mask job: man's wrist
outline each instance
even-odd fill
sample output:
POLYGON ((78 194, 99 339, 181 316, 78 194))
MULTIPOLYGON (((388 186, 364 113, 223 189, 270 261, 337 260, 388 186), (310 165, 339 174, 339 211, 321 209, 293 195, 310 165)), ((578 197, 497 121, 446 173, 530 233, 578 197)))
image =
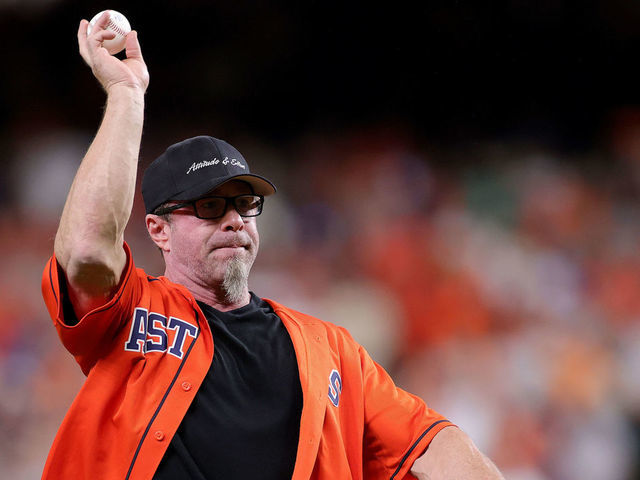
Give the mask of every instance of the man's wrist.
POLYGON ((141 87, 126 85, 112 85, 107 91, 107 104, 117 105, 122 103, 139 105, 140 106, 144 106, 144 102, 145 90, 141 87))
POLYGON ((117 83, 110 86, 106 89, 107 97, 109 99, 139 99, 144 100, 145 90, 142 86, 121 83, 117 83))

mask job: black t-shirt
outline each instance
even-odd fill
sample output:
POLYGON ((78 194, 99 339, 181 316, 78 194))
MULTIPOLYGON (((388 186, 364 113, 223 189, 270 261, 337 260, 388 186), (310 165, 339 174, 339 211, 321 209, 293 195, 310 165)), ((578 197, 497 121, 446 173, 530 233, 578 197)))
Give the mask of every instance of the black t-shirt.
POLYGON ((203 480, 223 479, 227 480, 259 478, 263 480, 291 478, 295 463, 302 406, 302 394, 294 348, 286 328, 270 306, 252 293, 250 304, 235 310, 221 312, 203 303, 198 302, 211 326, 214 340, 214 358, 206 377, 170 445, 155 475, 154 480, 184 479, 203 480))

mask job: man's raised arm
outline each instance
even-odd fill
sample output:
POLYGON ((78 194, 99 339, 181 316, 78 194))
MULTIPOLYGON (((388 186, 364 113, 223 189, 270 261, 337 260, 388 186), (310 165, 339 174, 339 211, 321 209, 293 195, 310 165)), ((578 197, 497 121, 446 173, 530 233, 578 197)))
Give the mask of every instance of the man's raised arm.
POLYGON ((118 284, 126 261, 123 245, 123 236, 132 208, 144 112, 144 94, 148 85, 149 78, 135 30, 126 36, 126 59, 122 60, 110 55, 102 45, 102 41, 114 37, 113 33, 103 29, 109 20, 106 12, 95 25, 90 35, 86 35, 88 22, 82 19, 78 31, 78 43, 81 56, 90 67, 107 94, 106 108, 101 125, 78 170, 67 198, 55 240, 55 255, 66 276, 69 295, 77 317, 81 318, 85 313, 105 303, 118 284))

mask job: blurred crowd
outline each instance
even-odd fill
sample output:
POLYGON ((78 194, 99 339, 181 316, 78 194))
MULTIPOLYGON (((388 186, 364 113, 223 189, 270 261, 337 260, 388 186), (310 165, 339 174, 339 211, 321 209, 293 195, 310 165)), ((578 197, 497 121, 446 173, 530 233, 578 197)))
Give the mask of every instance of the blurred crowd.
MULTIPOLYGON (((628 480, 640 478, 640 169, 640 115, 629 110, 615 115, 604 133, 600 148, 573 153, 520 139, 502 139, 455 147, 435 146, 402 130, 380 127, 330 134, 313 133, 278 148, 253 138, 228 138, 249 160, 252 170, 272 179, 280 191, 268 199, 259 223, 262 247, 249 284, 252 291, 328 321, 344 325, 393 376, 397 383, 458 424, 497 464, 509 480, 628 480)), ((71 179, 92 137, 82 132, 51 130, 35 134, 24 132, 9 149, 11 171, 0 183, 0 197, 8 206, 0 216, 0 233, 4 250, 0 284, 0 462, 3 478, 38 479, 55 432, 84 378, 72 358, 59 343, 40 296, 41 271, 51 253, 57 223, 71 179)), ((144 210, 138 193, 126 237, 138 266, 155 275, 162 274, 161 258, 144 231, 144 210)), ((142 167, 169 144, 182 138, 143 138, 142 167)))

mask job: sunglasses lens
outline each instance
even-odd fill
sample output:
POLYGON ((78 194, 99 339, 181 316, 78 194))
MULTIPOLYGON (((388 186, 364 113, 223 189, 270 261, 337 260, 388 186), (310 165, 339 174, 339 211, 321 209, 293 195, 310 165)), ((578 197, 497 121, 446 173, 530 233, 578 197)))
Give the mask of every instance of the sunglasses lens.
POLYGON ((201 218, 210 219, 218 218, 225 215, 227 203, 232 203, 238 213, 244 217, 250 217, 259 215, 262 211, 263 199, 260 195, 241 195, 234 197, 207 197, 199 199, 194 203, 197 215, 201 218))
POLYGON ((238 212, 241 216, 256 216, 260 214, 262 209, 262 200, 260 196, 254 195, 243 195, 234 198, 235 207, 238 212))

